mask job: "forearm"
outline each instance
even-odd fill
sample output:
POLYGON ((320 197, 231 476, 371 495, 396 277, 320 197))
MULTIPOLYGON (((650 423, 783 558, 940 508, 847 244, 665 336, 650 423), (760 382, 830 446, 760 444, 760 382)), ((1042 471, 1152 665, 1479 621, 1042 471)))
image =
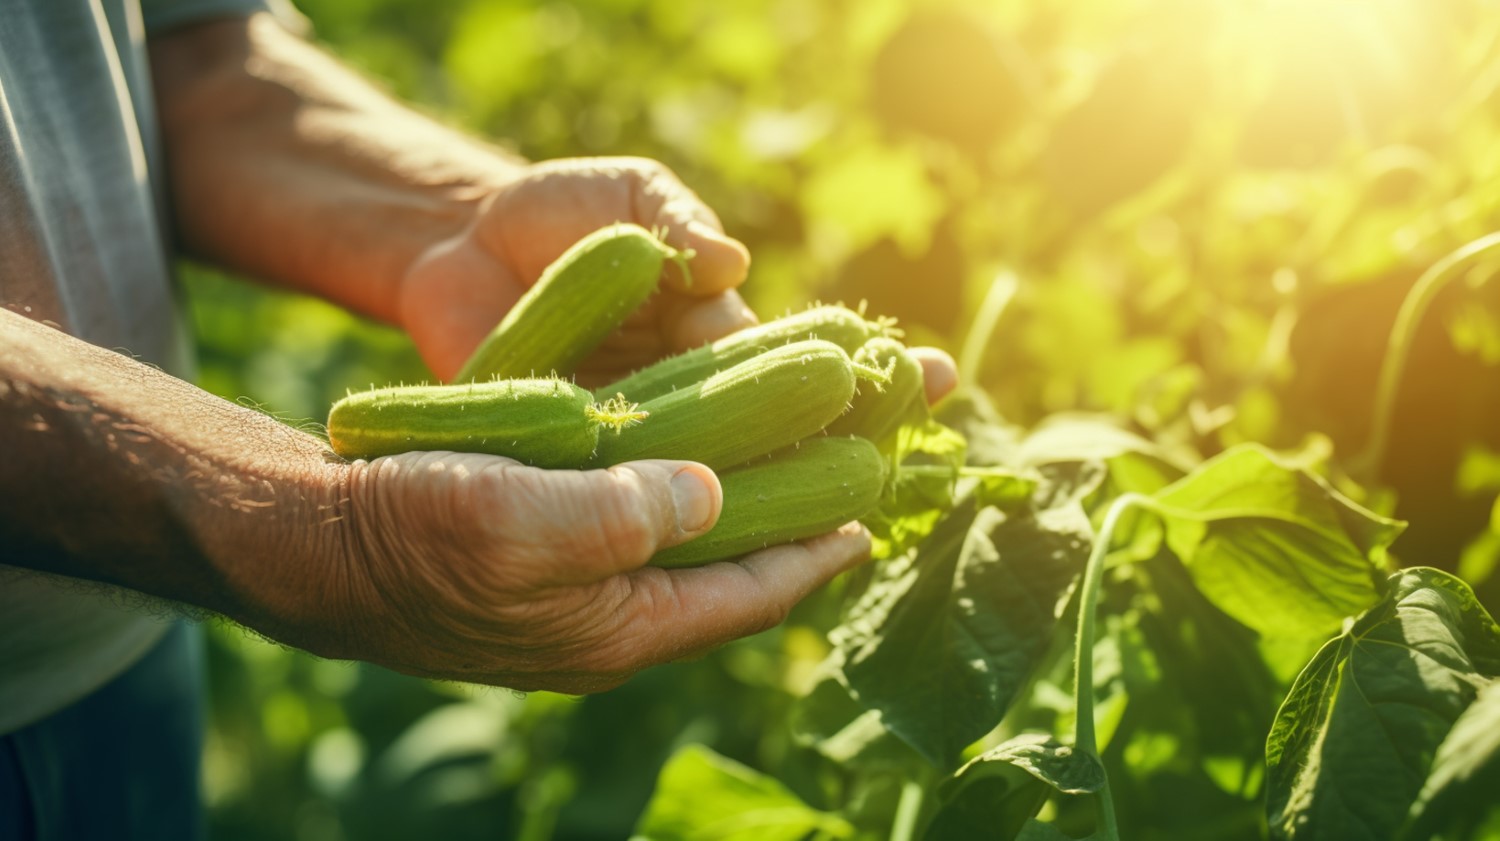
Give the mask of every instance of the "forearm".
POLYGON ((274 635, 279 628, 307 620, 319 588, 337 588, 347 579, 336 560, 343 557, 335 493, 348 466, 327 461, 320 441, 257 413, 216 398, 162 372, 0 309, 0 460, 0 498, 7 500, 0 522, 0 562, 120 585, 223 613, 274 635))
POLYGON ((396 104, 323 53, 284 30, 267 15, 247 19, 209 22, 153 38, 149 48, 168 159, 174 211, 181 244, 189 254, 277 283, 317 294, 372 316, 394 322, 400 276, 420 252, 468 227, 479 200, 516 175, 523 163, 396 104))

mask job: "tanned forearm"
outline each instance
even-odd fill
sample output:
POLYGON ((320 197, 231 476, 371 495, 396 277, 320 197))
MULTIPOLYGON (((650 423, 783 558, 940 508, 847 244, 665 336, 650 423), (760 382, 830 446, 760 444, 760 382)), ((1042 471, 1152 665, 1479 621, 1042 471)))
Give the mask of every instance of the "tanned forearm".
POLYGON ((395 323, 399 277, 421 251, 460 232, 471 222, 477 204, 497 186, 515 177, 524 162, 481 144, 401 106, 264 14, 245 19, 219 20, 177 30, 150 40, 150 57, 167 153, 176 227, 183 248, 191 255, 279 284, 316 294, 371 316, 395 323))
POLYGON ((0 522, 0 562, 113 584, 224 613, 270 633, 290 624, 314 625, 320 589, 335 589, 348 583, 338 490, 349 467, 328 459, 321 442, 264 416, 212 396, 163 372, 0 309, 0 498, 7 501, 0 522))

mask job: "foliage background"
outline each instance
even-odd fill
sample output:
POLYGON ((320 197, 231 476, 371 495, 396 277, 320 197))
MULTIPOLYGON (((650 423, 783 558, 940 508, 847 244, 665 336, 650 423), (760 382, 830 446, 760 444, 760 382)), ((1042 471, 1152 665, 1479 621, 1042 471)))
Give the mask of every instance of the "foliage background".
MULTIPOLYGON (((1449 251, 1500 226, 1500 16, 1490 0, 1098 0, 1088 2, 853 0, 599 0, 583 3, 518 0, 298 0, 329 49, 435 116, 534 158, 628 153, 663 159, 697 190, 755 255, 747 296, 765 316, 816 299, 868 300, 874 312, 899 316, 912 338, 960 352, 975 310, 998 283, 1016 286, 993 339, 964 360, 1007 419, 1027 427, 1056 412, 1106 411, 1146 437, 1211 453, 1243 440, 1357 453, 1367 435, 1377 372, 1400 301, 1421 272, 1449 251)), ((312 660, 222 625, 211 630, 213 715, 204 776, 216 839, 617 838, 628 836, 666 755, 696 741, 776 775, 815 807, 839 795, 838 777, 790 735, 791 700, 808 690, 839 603, 836 587, 804 604, 786 625, 697 662, 659 668, 604 696, 576 699, 429 684, 368 667, 312 660)), ((1500 290, 1483 264, 1440 296, 1418 334, 1373 505, 1412 522, 1394 552, 1463 574, 1494 613, 1500 606, 1500 376, 1500 290)), ((293 420, 317 420, 346 388, 425 375, 402 335, 316 302, 185 265, 183 275, 199 340, 203 387, 293 420)), ((1158 767, 1170 779, 1168 757, 1139 755, 1142 768, 1158 767)))

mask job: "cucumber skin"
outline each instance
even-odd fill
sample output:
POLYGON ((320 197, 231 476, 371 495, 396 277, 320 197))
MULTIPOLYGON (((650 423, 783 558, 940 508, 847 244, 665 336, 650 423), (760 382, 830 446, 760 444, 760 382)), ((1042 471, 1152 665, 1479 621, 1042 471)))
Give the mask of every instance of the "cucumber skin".
POLYGON ((855 389, 855 378, 848 355, 835 344, 820 340, 810 340, 779 346, 697 383, 639 405, 649 416, 639 425, 601 434, 595 462, 600 467, 638 459, 659 458, 699 461, 716 470, 731 467, 789 445, 824 428, 846 409, 855 389))
POLYGON ((838 345, 848 354, 852 354, 874 336, 881 335, 885 328, 842 306, 823 305, 737 332, 711 343, 660 361, 596 391, 601 397, 611 397, 618 393, 630 401, 643 403, 703 380, 722 370, 750 359, 769 349, 797 341, 820 338, 838 345))
POLYGON ((494 381, 468 384, 390 387, 353 394, 335 403, 329 414, 328 433, 334 452, 346 458, 370 458, 416 450, 446 450, 506 456, 533 466, 551 468, 577 468, 586 463, 597 446, 600 424, 587 413, 594 400, 589 392, 569 382, 550 378, 494 381))
POLYGON ((676 259, 680 254, 638 225, 623 223, 600 229, 578 241, 551 265, 474 351, 454 379, 458 383, 494 378, 538 377, 553 373, 568 375, 657 289, 665 259, 676 259))
POLYGON ((892 380, 881 392, 872 383, 861 383, 848 412, 829 425, 828 432, 834 435, 859 435, 879 444, 895 432, 913 403, 924 398, 924 375, 920 363, 907 352, 904 345, 891 338, 877 337, 868 341, 856 354, 856 360, 868 366, 883 370, 894 359, 892 380))
POLYGON ((871 441, 856 437, 814 437, 773 455, 768 461, 759 461, 722 474, 723 504, 719 520, 706 534, 661 551, 649 563, 662 567, 691 567, 739 556, 745 553, 826 533, 872 512, 880 501, 887 474, 887 464, 871 441))

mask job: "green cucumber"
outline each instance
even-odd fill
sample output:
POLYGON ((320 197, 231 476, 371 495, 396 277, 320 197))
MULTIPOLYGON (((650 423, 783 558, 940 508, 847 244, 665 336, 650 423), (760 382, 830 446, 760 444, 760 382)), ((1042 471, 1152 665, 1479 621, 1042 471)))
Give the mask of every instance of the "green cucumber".
POLYGON ((854 364, 839 346, 824 340, 807 340, 773 348, 704 380, 640 404, 641 410, 649 414, 650 421, 601 436, 595 462, 604 466, 643 458, 690 459, 717 469, 729 467, 789 445, 824 428, 845 410, 854 392, 856 376, 881 378, 882 374, 854 364))
POLYGON ((879 444, 894 433, 908 417, 921 409, 924 393, 924 374, 920 364, 898 340, 878 336, 870 340, 854 354, 855 361, 876 369, 890 372, 891 380, 888 384, 861 383, 848 412, 829 425, 828 432, 834 435, 859 435, 879 444))
POLYGON ((640 226, 622 223, 603 228, 577 242, 549 267, 476 349, 453 380, 460 383, 483 379, 544 376, 550 373, 567 375, 655 291, 666 259, 685 261, 691 254, 671 248, 640 226))
POLYGON ((705 534, 657 553, 650 563, 664 567, 689 567, 740 556, 745 553, 826 533, 872 512, 880 500, 887 473, 886 462, 871 442, 857 437, 813 437, 763 460, 722 474, 723 504, 718 522, 705 534))
POLYGON ((602 425, 625 426, 643 416, 620 404, 597 405, 589 392, 565 380, 546 378, 489 381, 481 383, 389 387, 351 394, 332 405, 327 426, 330 443, 336 453, 346 458, 371 458, 416 450, 446 450, 506 456, 533 466, 552 468, 577 468, 583 466, 595 451, 602 425))
POLYGON ((718 372, 757 356, 769 349, 797 341, 820 338, 838 345, 848 354, 853 354, 870 338, 893 332, 888 320, 870 321, 857 312, 838 305, 820 305, 801 312, 737 332, 704 346, 670 357, 598 390, 602 394, 621 394, 628 400, 643 403, 705 379, 718 372))

